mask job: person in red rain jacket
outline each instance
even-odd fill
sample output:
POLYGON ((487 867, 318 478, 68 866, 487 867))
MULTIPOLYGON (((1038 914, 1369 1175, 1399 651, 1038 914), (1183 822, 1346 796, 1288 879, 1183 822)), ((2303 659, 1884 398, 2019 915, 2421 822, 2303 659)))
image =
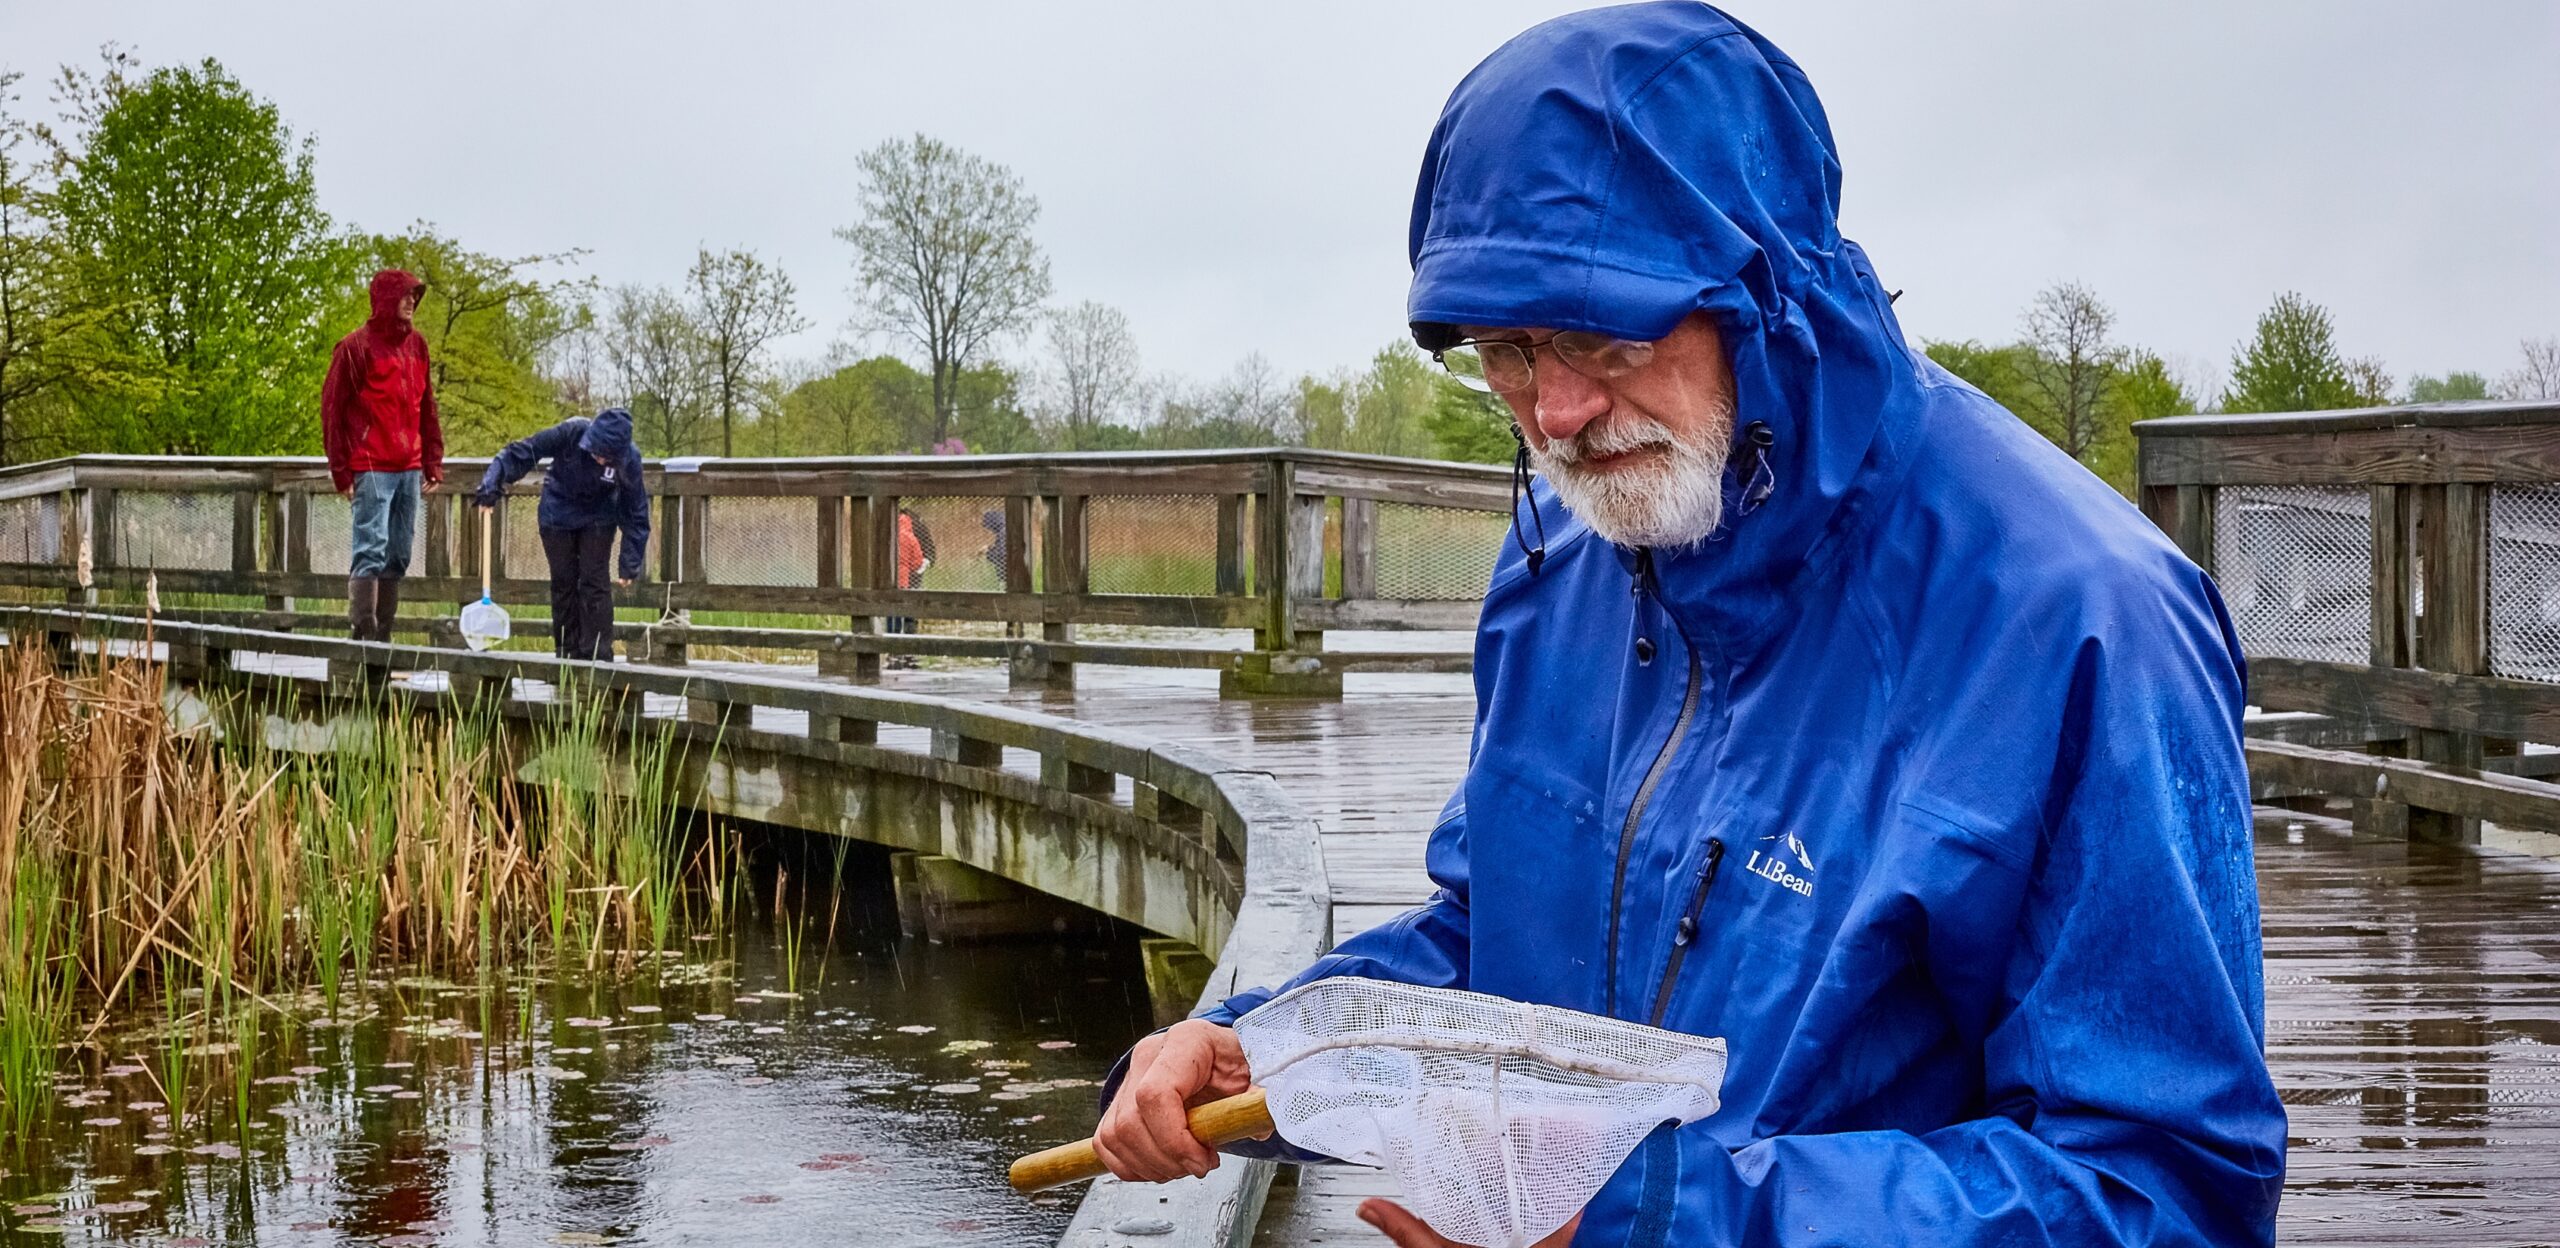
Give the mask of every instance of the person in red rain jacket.
POLYGON ((353 530, 349 571, 349 613, 352 637, 359 640, 388 640, 413 545, 422 487, 437 486, 443 478, 443 442, 431 380, 428 350, 412 319, 425 284, 409 272, 394 269, 377 272, 370 286, 371 318, 337 343, 322 393, 323 439, 335 489, 350 498, 353 530))

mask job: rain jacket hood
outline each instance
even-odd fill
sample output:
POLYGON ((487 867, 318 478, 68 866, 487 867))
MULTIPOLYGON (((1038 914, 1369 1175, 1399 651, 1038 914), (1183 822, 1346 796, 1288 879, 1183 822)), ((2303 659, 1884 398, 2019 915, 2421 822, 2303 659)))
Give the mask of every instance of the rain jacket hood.
POLYGON ((1769 451, 1730 457, 1729 518, 1707 591, 1731 607, 1729 625, 1768 619, 1768 603, 1734 597, 1743 588, 1774 589, 1847 505, 1893 486, 1892 447, 1877 447, 1886 425, 1913 408, 1919 383, 1871 264, 1837 228, 1842 173, 1827 118, 1803 70, 1762 37, 1703 4, 1657 3, 1580 14, 1538 25, 1499 49, 1456 87, 1426 149, 1408 240, 1414 271, 1407 314, 1427 340, 1435 323, 1580 330, 1639 340, 1661 339, 1693 312, 1709 313, 1721 334, 1734 375, 1737 437, 1759 424, 1769 451))
POLYGON ((617 408, 603 410, 588 425, 579 440, 579 449, 591 455, 600 455, 617 461, 631 451, 633 443, 631 417, 627 411, 617 408))
POLYGON ((651 528, 650 501, 643 460, 632 438, 631 415, 624 409, 610 407, 593 418, 573 418, 508 445, 491 460, 475 492, 480 499, 493 506, 507 487, 547 461, 537 511, 537 524, 541 529, 569 532, 612 526, 621 530, 616 576, 635 582, 642 576, 651 528))
MULTIPOLYGON (((1535 487, 1550 530, 1543 568, 1506 546, 1483 603, 1474 662, 1478 712, 1466 775, 1428 841, 1429 903, 1348 940, 1291 982, 1344 973, 1482 991, 1726 1038, 1731 1057, 1720 1112, 1640 1145, 1586 1210, 1577 1244, 2252 1244, 2272 1241, 2286 1122, 2266 1067, 2251 815, 2240 744, 2242 658, 2213 585, 2122 498, 1997 405, 1908 350, 1867 256, 1836 229, 1840 168, 1819 101, 1796 65, 1757 35, 1704 4, 1656 3, 1577 13, 1523 33, 1459 84, 1431 138, 1414 204, 1410 316, 1423 340, 1449 323, 1568 329, 1654 339, 1702 309, 1720 328, 1735 373, 1737 438, 1765 439, 1766 455, 1737 456, 1723 527, 1680 551, 1613 548, 1535 487)), ((1224 1022, 1269 998, 1256 988, 1207 1013, 1224 1022)))
POLYGON ((402 322, 398 314, 399 305, 411 292, 424 289, 425 282, 405 270, 388 269, 377 272, 369 286, 370 315, 366 326, 376 334, 388 338, 397 338, 413 331, 413 327, 402 322))

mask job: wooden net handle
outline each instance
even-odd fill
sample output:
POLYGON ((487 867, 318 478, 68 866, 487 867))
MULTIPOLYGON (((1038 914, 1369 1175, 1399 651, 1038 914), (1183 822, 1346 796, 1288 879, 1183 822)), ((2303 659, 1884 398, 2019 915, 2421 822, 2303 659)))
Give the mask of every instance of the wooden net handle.
MULTIPOLYGON (((1192 1135, 1213 1148, 1237 1141, 1262 1137, 1274 1130, 1264 1089, 1256 1087, 1241 1094, 1194 1107, 1188 1113, 1187 1122, 1192 1135)), ((1089 1138, 1022 1157, 1012 1164, 1008 1179, 1015 1190, 1027 1194, 1107 1174, 1089 1138)))
POLYGON ((480 524, 480 567, 483 577, 483 596, 486 601, 491 595, 491 541, 495 512, 494 508, 482 509, 482 518, 480 524))

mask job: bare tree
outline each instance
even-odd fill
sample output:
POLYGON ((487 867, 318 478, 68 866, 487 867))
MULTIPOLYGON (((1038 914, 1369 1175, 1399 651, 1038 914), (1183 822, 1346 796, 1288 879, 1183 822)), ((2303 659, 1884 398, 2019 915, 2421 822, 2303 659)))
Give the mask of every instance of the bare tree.
POLYGON ((2382 406, 2392 403, 2395 380, 2380 357, 2367 356, 2346 360, 2345 367, 2350 385, 2360 406, 2382 406))
POLYGON ((2020 413, 2075 459, 2087 462, 2109 439, 2107 398, 2126 352, 2109 341, 2114 314, 2088 287, 2076 282, 2065 282, 2040 291, 2023 316, 2026 341, 2037 357, 2022 379, 2021 394, 2030 410, 2020 413))
POLYGON ((1046 319, 1050 354, 1045 377, 1050 420, 1055 424, 1065 449, 1088 450, 1095 430, 1112 422, 1130 408, 1142 388, 1139 352, 1125 315, 1116 309, 1092 300, 1050 313, 1046 319))
POLYGON ((867 306, 863 329, 905 336, 925 352, 931 375, 934 417, 933 442, 948 438, 956 409, 959 377, 975 354, 996 340, 1026 327, 1051 290, 1047 261, 1029 232, 1039 213, 1037 202, 1009 170, 919 134, 908 140, 891 140, 856 158, 863 176, 861 224, 834 231, 857 249, 857 270, 867 306))
POLYGON ((645 449, 657 455, 701 454, 707 441, 709 372, 696 328, 683 303, 666 289, 626 285, 612 291, 601 338, 615 389, 632 412, 639 439, 645 449))
POLYGON ((2497 387, 2498 397, 2513 400, 2560 400, 2560 336, 2520 342, 2522 362, 2518 369, 2503 376, 2497 387))
POLYGON ((687 278, 690 312, 708 376, 710 404, 719 415, 722 456, 735 454, 735 424, 738 411, 761 379, 764 355, 772 341, 805 328, 810 324, 796 313, 793 284, 785 273, 741 249, 715 254, 702 248, 687 278))

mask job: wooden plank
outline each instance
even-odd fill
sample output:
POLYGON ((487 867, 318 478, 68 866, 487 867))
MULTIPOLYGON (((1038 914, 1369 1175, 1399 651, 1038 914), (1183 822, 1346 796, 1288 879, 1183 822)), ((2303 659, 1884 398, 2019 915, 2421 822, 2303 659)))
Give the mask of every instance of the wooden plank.
POLYGON ((2210 574, 2216 570, 2214 525, 2216 504, 2214 488, 2182 483, 2175 488, 2172 505, 2176 521, 2170 532, 2171 537, 2192 562, 2210 574))
POLYGON ((230 565, 233 572, 252 573, 259 569, 261 496, 253 490, 236 493, 232 496, 232 521, 230 565))
POLYGON ((1301 491, 1349 499, 1507 513, 1510 508, 1509 479, 1505 470, 1468 466, 1461 475, 1435 471, 1354 471, 1302 464, 1295 469, 1296 486, 1301 491))
POLYGON ((1345 497, 1341 503, 1342 533, 1342 599, 1366 599, 1375 597, 1377 576, 1377 502, 1366 498, 1345 497))
POLYGON ((459 501, 453 494, 433 493, 422 497, 418 517, 424 537, 425 554, 423 571, 426 576, 440 578, 454 575, 453 520, 459 501))
POLYGON ((305 492, 291 492, 284 495, 285 515, 285 542, 281 566, 284 571, 292 573, 311 573, 310 527, 312 494, 305 492))
POLYGON ((2394 722, 2432 731, 2560 743, 2560 685, 2439 671, 2376 667, 2272 657, 2250 658, 2248 699, 2254 704, 2274 711, 2306 711, 2353 720, 2394 722))
POLYGON ((816 561, 815 584, 822 588, 841 588, 843 559, 842 550, 845 526, 846 499, 839 495, 823 495, 815 500, 816 561))
POLYGON ((86 531, 90 536, 91 569, 96 573, 119 567, 123 562, 121 547, 122 534, 118 514, 118 489, 102 486, 87 486, 84 491, 88 500, 88 518, 86 531))
POLYGON ((1482 608, 1477 600, 1430 600, 1366 599, 1302 602, 1295 607, 1301 629, 1312 631, 1473 631, 1482 608))
MULTIPOLYGON (((2417 560, 2423 585, 2424 615, 2420 618, 2414 653, 2420 666, 2434 672, 2474 675, 2486 672, 2486 568, 2487 488, 2472 483, 2441 483, 2415 489, 2418 530, 2417 560)), ((2468 769, 2480 768, 2485 748, 2479 735, 2423 728, 2413 736, 2411 753, 2419 760, 2468 769)), ((2462 818, 2413 798, 2402 798, 2413 806, 2410 834, 2421 839, 2476 844, 2480 832, 2475 818, 2462 818)))
POLYGON ((1222 596, 1242 596, 1247 593, 1246 534, 1246 512, 1250 495, 1223 494, 1218 497, 1216 519, 1216 563, 1215 580, 1216 592, 1222 596))
POLYGON ((680 532, 683 502, 679 496, 660 492, 654 499, 658 514, 653 530, 659 565, 658 579, 663 583, 672 583, 680 579, 682 569, 680 543, 674 538, 680 532))
POLYGON ((2369 487, 2372 583, 2369 662, 2380 667, 2406 667, 2413 659, 2412 643, 2414 626, 2407 516, 2408 486, 2384 484, 2369 487))
POLYGON ((2443 428, 2405 426, 2356 430, 2234 434, 2225 436, 2144 436, 2139 444, 2139 473, 2144 482, 2165 485, 2302 484, 2545 483, 2560 479, 2560 438, 2547 423, 2501 427, 2443 428))
POLYGON ((2416 815, 2433 812, 2465 821, 2487 820, 2508 827, 2560 832, 2560 785, 2501 774, 2415 760, 2387 758, 2251 738, 2244 743, 2252 784, 2396 801, 2412 806, 2412 837, 2422 840, 2415 825, 2416 815))
POLYGON ((1006 590, 1012 593, 1030 593, 1035 590, 1031 558, 1033 497, 1016 495, 1004 499, 1004 527, 1000 556, 1006 590))

